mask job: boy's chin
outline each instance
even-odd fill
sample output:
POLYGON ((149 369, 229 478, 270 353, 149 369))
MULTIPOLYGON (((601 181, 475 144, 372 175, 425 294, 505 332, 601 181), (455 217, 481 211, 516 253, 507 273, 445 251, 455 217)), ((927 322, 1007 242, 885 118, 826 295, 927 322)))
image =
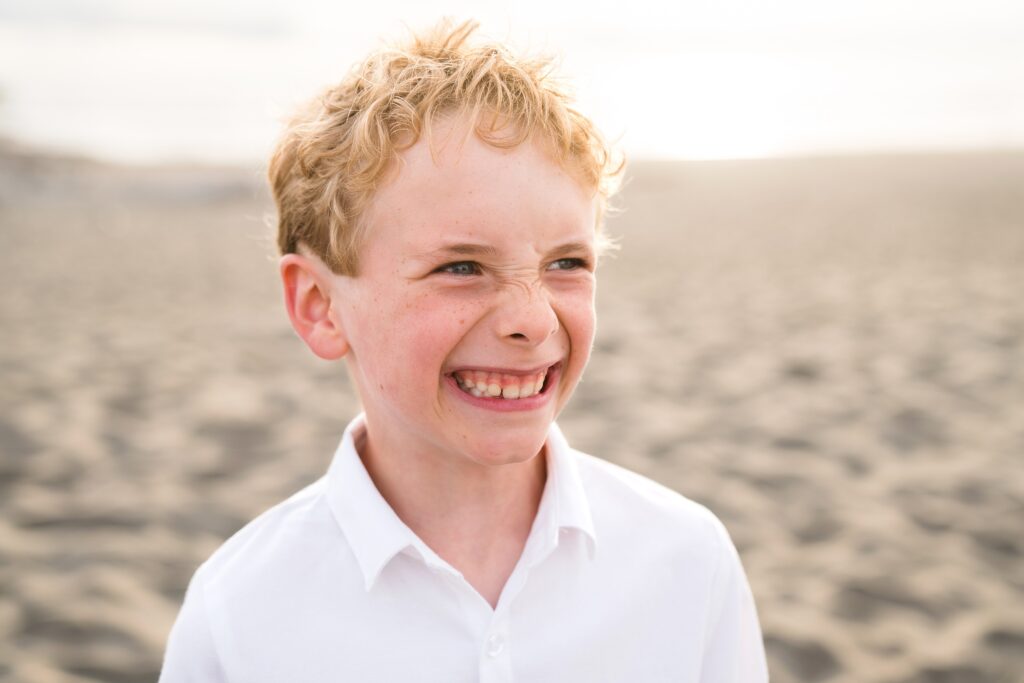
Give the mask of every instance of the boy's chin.
POLYGON ((545 430, 541 435, 505 435, 495 434, 477 443, 467 444, 466 455, 473 461, 485 466, 498 466, 519 464, 527 462, 542 452, 546 441, 547 431, 545 430))

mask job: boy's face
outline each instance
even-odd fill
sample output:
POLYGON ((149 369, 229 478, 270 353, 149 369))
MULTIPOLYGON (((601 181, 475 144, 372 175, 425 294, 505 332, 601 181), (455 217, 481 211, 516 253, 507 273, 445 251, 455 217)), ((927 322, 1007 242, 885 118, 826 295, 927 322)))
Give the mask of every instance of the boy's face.
POLYGON ((333 301, 350 347, 348 361, 365 409, 372 449, 464 459, 464 464, 494 465, 525 461, 540 452, 549 426, 568 400, 589 358, 595 323, 594 193, 587 191, 535 142, 504 150, 482 143, 473 133, 462 139, 465 123, 440 121, 435 127, 436 159, 424 139, 402 153, 397 173, 378 189, 366 214, 368 236, 360 252, 360 275, 336 278, 333 301))

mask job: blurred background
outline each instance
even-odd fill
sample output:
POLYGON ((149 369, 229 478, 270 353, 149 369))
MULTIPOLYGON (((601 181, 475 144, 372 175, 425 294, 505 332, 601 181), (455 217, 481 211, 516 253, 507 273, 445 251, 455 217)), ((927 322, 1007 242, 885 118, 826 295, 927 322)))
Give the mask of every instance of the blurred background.
POLYGON ((590 370, 560 422, 576 447, 635 469, 709 506, 725 521, 741 553, 760 610, 774 683, 1022 683, 1024 677, 1024 181, 1024 4, 1006 1, 725 2, 623 3, 375 2, 366 7, 319 1, 0 0, 0 682, 155 681, 167 635, 194 567, 246 521, 322 475, 357 404, 341 365, 319 362, 290 330, 279 292, 263 166, 285 115, 380 42, 447 16, 479 18, 487 36, 557 56, 584 109, 625 149, 631 165, 610 228, 623 247, 600 273, 598 341, 590 370))

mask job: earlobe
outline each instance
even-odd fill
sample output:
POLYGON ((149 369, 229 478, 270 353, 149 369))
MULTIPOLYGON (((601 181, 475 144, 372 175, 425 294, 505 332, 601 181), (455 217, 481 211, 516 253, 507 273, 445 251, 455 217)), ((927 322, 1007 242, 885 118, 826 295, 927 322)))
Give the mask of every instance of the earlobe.
POLYGON ((286 310, 294 330, 306 343, 314 354, 326 360, 338 360, 348 353, 349 347, 342 321, 332 307, 331 273, 324 264, 316 262, 311 258, 295 253, 284 255, 279 262, 279 270, 284 290, 286 310))

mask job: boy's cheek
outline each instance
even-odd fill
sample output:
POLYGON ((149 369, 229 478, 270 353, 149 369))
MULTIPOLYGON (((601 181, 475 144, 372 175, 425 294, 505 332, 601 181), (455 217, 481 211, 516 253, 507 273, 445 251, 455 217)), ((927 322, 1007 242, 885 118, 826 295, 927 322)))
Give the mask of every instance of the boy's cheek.
POLYGON ((409 331, 409 335, 417 344, 433 348, 456 343, 484 316, 485 306, 475 302, 464 302, 457 305, 437 301, 431 298, 424 298, 411 307, 401 312, 401 327, 409 331))
POLYGON ((575 332, 579 335, 593 336, 596 325, 596 310, 593 298, 582 293, 581 295, 564 299, 558 309, 558 315, 570 332, 575 332))
POLYGON ((468 313, 460 314, 449 310, 443 312, 421 311, 402 319, 399 325, 389 325, 390 331, 376 340, 378 347, 393 356, 401 356, 400 364, 404 367, 428 368, 442 366, 460 343, 472 325, 472 319, 468 313))

